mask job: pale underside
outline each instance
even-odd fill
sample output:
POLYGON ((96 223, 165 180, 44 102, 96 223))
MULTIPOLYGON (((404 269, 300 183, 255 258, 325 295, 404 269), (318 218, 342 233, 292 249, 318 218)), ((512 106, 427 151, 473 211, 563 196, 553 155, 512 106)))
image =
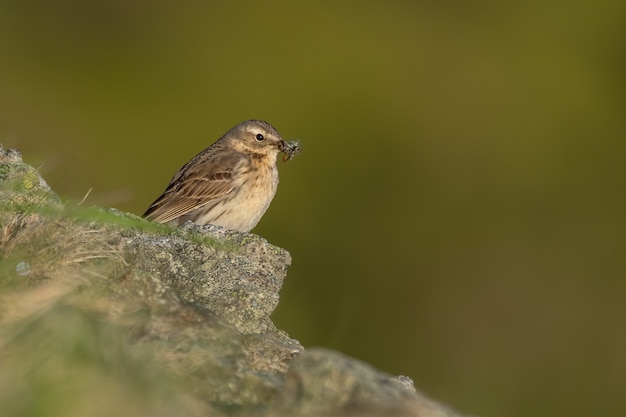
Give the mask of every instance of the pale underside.
POLYGON ((149 208, 146 217, 151 220, 175 226, 182 224, 190 220, 197 224, 212 224, 239 231, 248 232, 255 227, 268 208, 276 192, 278 184, 278 173, 274 164, 255 164, 254 169, 247 160, 228 158, 229 154, 217 163, 213 160, 211 166, 196 165, 193 172, 186 172, 184 168, 173 178, 164 194, 149 208), (221 168, 218 173, 215 169, 216 165, 221 168), (237 162, 229 164, 229 159, 237 162))

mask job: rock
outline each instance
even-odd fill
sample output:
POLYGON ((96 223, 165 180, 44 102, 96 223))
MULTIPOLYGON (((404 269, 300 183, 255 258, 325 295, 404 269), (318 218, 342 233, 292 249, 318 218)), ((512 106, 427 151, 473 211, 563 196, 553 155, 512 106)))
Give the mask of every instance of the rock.
POLYGON ((416 392, 409 377, 393 377, 339 353, 317 348, 305 351, 299 342, 275 327, 270 317, 279 300, 279 291, 291 260, 289 253, 254 235, 230 231, 214 226, 185 225, 177 230, 111 209, 105 210, 63 204, 34 168, 22 162, 20 153, 0 148, 0 254, 2 258, 0 283, 0 406, 4 416, 33 414, 35 409, 50 411, 45 415, 256 416, 332 416, 353 415, 450 416, 457 415, 416 392))

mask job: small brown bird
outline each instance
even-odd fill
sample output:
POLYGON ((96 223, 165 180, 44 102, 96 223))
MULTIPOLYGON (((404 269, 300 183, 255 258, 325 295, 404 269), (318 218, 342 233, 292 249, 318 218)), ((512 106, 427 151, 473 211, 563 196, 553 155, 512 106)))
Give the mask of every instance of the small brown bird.
POLYGON ((279 180, 276 164, 277 156, 287 146, 275 128, 265 121, 251 120, 238 124, 227 132, 217 141, 194 157, 176 173, 163 193, 147 210, 144 217, 150 220, 177 226, 189 220, 199 225, 212 224, 243 232, 248 232, 255 227, 268 208, 276 192, 279 180))

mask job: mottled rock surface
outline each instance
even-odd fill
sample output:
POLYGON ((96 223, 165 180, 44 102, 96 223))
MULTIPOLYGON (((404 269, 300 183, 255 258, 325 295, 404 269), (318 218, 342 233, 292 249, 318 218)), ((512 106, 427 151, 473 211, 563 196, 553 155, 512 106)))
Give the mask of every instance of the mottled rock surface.
POLYGON ((457 414, 417 393, 408 377, 393 377, 339 353, 321 349, 306 349, 275 326, 269 316, 279 302, 279 291, 291 260, 289 253, 254 235, 224 230, 220 227, 187 225, 176 230, 120 212, 63 204, 35 169, 23 163, 18 151, 0 150, 0 326, 0 406, 3 416, 227 416, 452 416, 457 414))

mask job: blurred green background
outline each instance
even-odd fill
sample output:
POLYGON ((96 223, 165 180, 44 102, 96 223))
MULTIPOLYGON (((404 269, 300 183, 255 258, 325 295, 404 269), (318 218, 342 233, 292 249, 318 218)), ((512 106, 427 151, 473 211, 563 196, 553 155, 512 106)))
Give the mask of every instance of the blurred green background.
POLYGON ((80 200, 92 188, 85 204, 111 206, 140 215, 163 190, 174 171, 236 123, 249 118, 267 119, 288 139, 300 139, 304 150, 291 162, 279 165, 282 180, 275 201, 255 232, 291 252, 293 259, 274 320, 306 346, 319 345, 343 351, 389 372, 411 376, 420 390, 464 412, 482 416, 588 415, 625 416, 626 340, 626 194, 626 2, 620 0, 592 2, 538 1, 346 1, 342 2, 142 1, 0 1, 0 144, 21 149, 26 161, 40 168, 50 185, 66 199, 80 200))

